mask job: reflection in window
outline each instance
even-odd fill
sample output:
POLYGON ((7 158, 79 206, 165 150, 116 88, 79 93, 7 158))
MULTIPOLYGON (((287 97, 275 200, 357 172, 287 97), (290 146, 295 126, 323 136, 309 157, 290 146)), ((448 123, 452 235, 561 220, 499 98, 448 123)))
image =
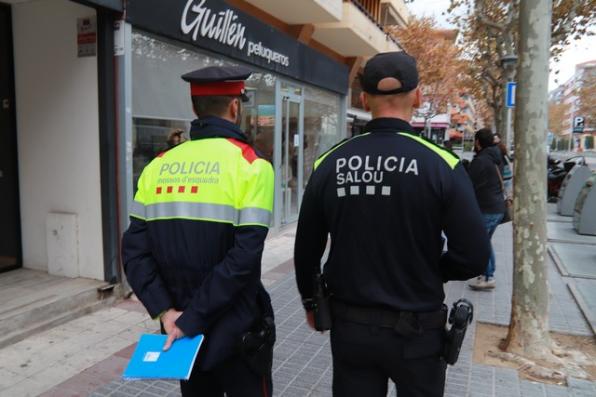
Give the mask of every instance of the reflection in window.
MULTIPOLYGON (((187 139, 191 121, 196 117, 192 109, 188 84, 180 78, 182 74, 208 66, 222 66, 239 64, 220 56, 164 40, 136 30, 132 36, 133 55, 132 60, 133 134, 133 165, 134 187, 144 167, 158 154, 168 148, 167 139, 174 129, 183 129, 187 139)), ((240 128, 246 132, 249 139, 262 154, 270 159, 273 157, 273 143, 275 116, 275 75, 256 70, 245 84, 250 101, 243 104, 243 115, 240 128)))
POLYGON ((307 86, 304 91, 305 95, 304 102, 304 181, 305 185, 312 172, 314 163, 318 157, 334 145, 341 140, 341 129, 339 124, 340 102, 339 96, 314 87, 307 86))
POLYGON ((249 101, 242 104, 242 121, 240 127, 246 134, 251 143, 259 153, 270 161, 273 159, 274 143, 275 107, 275 76, 269 73, 254 72, 246 83, 246 90, 249 101))
MULTIPOLYGON (((186 121, 150 119, 146 118, 135 118, 133 120, 133 179, 135 193, 137 188, 137 182, 144 167, 159 154, 173 146, 172 143, 167 141, 170 135, 178 130, 189 131, 190 122, 186 121)), ((188 133, 182 133, 182 139, 189 139, 188 133)))

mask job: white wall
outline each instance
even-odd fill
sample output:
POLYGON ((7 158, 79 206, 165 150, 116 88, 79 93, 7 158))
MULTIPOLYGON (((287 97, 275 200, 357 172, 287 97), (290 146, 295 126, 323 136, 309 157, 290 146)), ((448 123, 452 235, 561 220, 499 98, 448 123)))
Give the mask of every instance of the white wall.
POLYGON ((103 279, 103 266, 100 177, 98 110, 97 57, 77 58, 77 18, 95 15, 95 10, 64 0, 44 0, 13 4, 13 24, 15 59, 17 120, 23 254, 24 267, 47 270, 46 217, 49 212, 77 213, 78 217, 79 255, 79 274, 83 277, 103 279))

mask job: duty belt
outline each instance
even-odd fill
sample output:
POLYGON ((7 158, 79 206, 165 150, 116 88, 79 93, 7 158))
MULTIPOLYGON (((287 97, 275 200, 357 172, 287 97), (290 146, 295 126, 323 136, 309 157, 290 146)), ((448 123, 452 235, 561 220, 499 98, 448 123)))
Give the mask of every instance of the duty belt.
POLYGON ((398 311, 349 305, 333 299, 331 304, 333 317, 356 323, 394 329, 399 334, 405 336, 411 336, 419 334, 426 330, 443 328, 446 324, 447 316, 447 309, 444 305, 440 310, 431 312, 420 312, 398 311))

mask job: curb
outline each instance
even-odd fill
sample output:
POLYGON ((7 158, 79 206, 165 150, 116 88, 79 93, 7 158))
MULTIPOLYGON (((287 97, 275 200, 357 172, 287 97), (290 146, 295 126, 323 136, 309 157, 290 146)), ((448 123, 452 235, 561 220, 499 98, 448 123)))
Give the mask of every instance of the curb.
POLYGON ((576 286, 574 280, 567 280, 567 286, 571 294, 578 305, 580 310, 586 321, 589 325, 593 334, 596 338, 596 322, 594 322, 596 318, 596 313, 592 313, 592 312, 579 291, 576 286))

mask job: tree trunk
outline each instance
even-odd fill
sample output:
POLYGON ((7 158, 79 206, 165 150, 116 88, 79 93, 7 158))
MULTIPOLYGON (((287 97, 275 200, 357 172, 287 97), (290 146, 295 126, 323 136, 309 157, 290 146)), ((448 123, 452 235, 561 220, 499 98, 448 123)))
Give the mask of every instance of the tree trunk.
POLYGON ((552 358, 553 345, 550 338, 548 318, 549 308, 549 292, 546 262, 546 155, 545 146, 547 130, 547 96, 551 11, 551 0, 525 0, 520 3, 520 38, 517 97, 516 102, 519 111, 515 112, 515 158, 514 217, 514 263, 512 309, 508 335, 502 346, 504 350, 531 358, 552 358))

